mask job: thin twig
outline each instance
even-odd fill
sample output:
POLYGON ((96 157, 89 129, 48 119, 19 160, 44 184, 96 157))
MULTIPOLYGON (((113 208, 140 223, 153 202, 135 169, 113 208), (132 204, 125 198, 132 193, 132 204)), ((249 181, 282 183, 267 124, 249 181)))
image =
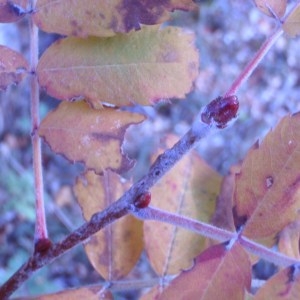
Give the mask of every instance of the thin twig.
POLYGON ((260 257, 261 258, 274 264, 281 267, 286 267, 295 264, 299 263, 300 261, 294 258, 290 257, 287 256, 279 252, 276 252, 271 249, 270 249, 251 240, 241 235, 238 240, 241 245, 251 253, 260 257))
POLYGON ((234 238, 238 234, 235 232, 231 232, 217 227, 209 224, 186 217, 161 210, 157 208, 151 207, 147 207, 147 208, 139 210, 133 213, 136 217, 145 220, 156 220, 162 222, 171 224, 197 233, 209 238, 223 242, 223 241, 227 241, 234 238))
MULTIPOLYGON (((42 167, 41 140, 38 134, 38 130, 40 122, 39 113, 39 85, 37 79, 36 73, 36 69, 38 62, 38 28, 34 23, 31 17, 29 18, 30 38, 30 53, 31 75, 30 81, 31 91, 31 124, 32 130, 31 134, 32 138, 33 158, 34 183, 35 193, 36 224, 35 225, 35 242, 49 238, 48 235, 46 222, 44 202, 44 193, 42 167)), ((35 8, 36 0, 31 0, 31 9, 35 8)))
POLYGON ((257 67, 259 63, 260 63, 262 59, 274 44, 283 33, 281 26, 275 30, 275 31, 262 45, 255 55, 242 71, 240 75, 239 75, 225 94, 225 97, 231 96, 236 94, 238 89, 242 86, 241 85, 245 83, 246 81, 257 67))

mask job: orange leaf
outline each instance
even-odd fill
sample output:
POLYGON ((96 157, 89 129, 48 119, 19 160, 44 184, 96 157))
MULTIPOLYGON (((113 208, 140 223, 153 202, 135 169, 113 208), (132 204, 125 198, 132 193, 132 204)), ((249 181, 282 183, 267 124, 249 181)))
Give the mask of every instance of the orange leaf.
POLYGON ((9 85, 13 84, 17 84, 23 79, 26 74, 29 67, 28 63, 23 56, 19 53, 5 46, 0 46, 0 90, 5 90, 9 85))
POLYGON ((258 142, 248 153, 242 165, 241 172, 237 175, 234 199, 235 205, 234 209, 235 215, 235 222, 238 227, 244 224, 243 234, 252 239, 270 238, 279 232, 288 224, 297 219, 300 206, 300 178, 299 174, 300 160, 300 114, 297 114, 283 118, 276 128, 267 135, 259 147, 258 142))
POLYGON ((111 292, 102 287, 98 285, 99 286, 81 287, 83 288, 65 290, 54 294, 44 295, 39 297, 35 297, 34 299, 39 300, 71 300, 69 299, 76 300, 80 300, 84 299, 93 300, 97 300, 101 299, 106 300, 112 300, 113 298, 111 292))
MULTIPOLYGON (((170 212, 180 214, 194 219, 208 222, 214 210, 216 197, 220 188, 221 180, 220 176, 214 171, 193 151, 191 154, 185 157, 158 183, 151 190, 152 199, 151 205, 170 212)), ((178 274, 182 269, 186 269, 190 267, 193 259, 204 247, 205 243, 205 239, 199 235, 188 231, 162 222, 150 221, 145 221, 144 226, 145 246, 150 262, 156 273, 162 276, 169 274, 178 274)), ((172 140, 169 136, 168 144, 170 147, 172 140)))
POLYGON ((86 39, 72 38, 66 38, 55 43, 44 53, 39 62, 37 72, 40 84, 50 95, 59 99, 71 99, 85 98, 94 108, 101 108, 104 101, 119 106, 130 105, 134 103, 145 105, 163 98, 170 98, 174 97, 183 98, 191 90, 193 81, 196 77, 198 72, 198 55, 193 45, 194 35, 184 33, 181 29, 169 27, 161 30, 156 27, 147 27, 140 31, 125 35, 108 38, 90 38, 86 39))
POLYGON ((284 32, 288 34, 289 36, 294 37, 300 34, 300 2, 298 5, 292 13, 288 16, 284 22, 283 27, 284 32))
POLYGON ((298 300, 300 293, 300 266, 298 263, 297 265, 293 265, 289 267, 282 270, 269 279, 258 291, 253 300, 263 300, 267 299, 278 300, 298 300))
POLYGON ((39 133, 51 147, 53 151, 63 155, 71 161, 75 162, 83 162, 88 169, 92 169, 99 173, 108 168, 120 172, 127 170, 132 166, 132 162, 121 151, 121 147, 126 129, 129 125, 140 122, 144 120, 144 116, 128 112, 108 108, 101 110, 93 110, 83 101, 75 103, 69 103, 67 102, 61 103, 57 109, 49 113, 42 122, 39 129, 39 133))
POLYGON ((5 23, 16 22, 25 16, 26 7, 28 3, 28 0, 15 0, 11 1, 5 0, 0 0, 0 23, 5 23))
MULTIPOLYGON (((85 250, 90 261, 99 274, 107 280, 116 280, 124 277, 130 272, 137 262, 143 249, 142 222, 132 216, 127 215, 92 236, 85 245, 85 250)), ((89 220, 94 213, 101 211, 117 199, 129 188, 129 183, 125 184, 117 174, 109 171, 105 172, 103 176, 96 175, 93 171, 89 171, 83 177, 79 177, 74 188, 75 194, 83 212, 85 219, 89 220)))
POLYGON ((112 0, 108 1, 98 0, 65 0, 61 1, 45 0, 38 0, 34 17, 35 24, 45 31, 58 33, 62 35, 74 35, 82 37, 91 36, 111 36, 117 33, 125 33, 133 30, 139 30, 142 24, 152 25, 162 23, 170 17, 170 13, 176 9, 189 10, 196 8, 195 3, 191 0, 173 0, 169 1, 163 0, 144 0, 140 1, 130 0, 112 0))
POLYGON ((216 245, 209 248, 196 258, 194 266, 189 271, 184 271, 176 278, 172 281, 170 285, 161 295, 158 299, 166 300, 177 299, 175 300, 195 299, 199 300, 224 299, 237 300, 244 299, 245 291, 250 289, 251 281, 251 264, 247 255, 242 246, 237 243, 235 243, 233 247, 229 249, 223 244, 216 245))
POLYGON ((272 17, 282 18, 284 16, 286 9, 287 4, 287 0, 255 0, 255 3, 259 10, 265 14, 272 17))

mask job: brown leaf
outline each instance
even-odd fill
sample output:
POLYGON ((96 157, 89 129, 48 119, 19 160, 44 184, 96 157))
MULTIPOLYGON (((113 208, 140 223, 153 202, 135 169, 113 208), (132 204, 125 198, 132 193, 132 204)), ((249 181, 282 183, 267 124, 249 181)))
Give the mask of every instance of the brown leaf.
POLYGON ((112 36, 118 33, 125 33, 134 30, 139 30, 142 24, 152 25, 161 23, 165 21, 170 17, 170 13, 176 9, 189 10, 196 8, 195 3, 191 0, 142 0, 138 1, 132 0, 112 0, 108 1, 98 0, 87 0, 83 1, 77 0, 65 0, 61 1, 45 0, 38 0, 34 17, 35 23, 43 30, 47 32, 54 32, 63 35, 74 35, 82 37, 91 36, 112 36))
POLYGON ((254 0, 256 5, 260 11, 269 16, 274 17, 281 18, 284 16, 286 9, 287 4, 287 0, 254 0))
POLYGON ((173 280, 168 288, 164 290, 160 297, 157 299, 168 300, 177 299, 175 300, 195 299, 200 300, 223 299, 237 300, 244 299, 245 291, 250 289, 251 281, 251 265, 247 254, 241 245, 235 243, 233 247, 229 249, 223 244, 216 245, 209 248, 202 253, 196 258, 194 266, 190 270, 182 272, 178 277, 173 280))
POLYGON ((0 23, 6 23, 15 22, 19 20, 25 16, 26 8, 28 1, 29 0, 15 0, 11 1, 5 0, 0 0, 0 23))
POLYGON ((299 264, 293 265, 280 271, 268 280, 258 291, 253 300, 263 300, 267 299, 278 300, 298 300, 300 293, 300 266, 299 264))
POLYGON ((61 154, 71 161, 76 162, 83 162, 88 169, 92 169, 99 173, 108 168, 120 172, 127 170, 132 166, 132 161, 127 158, 122 152, 121 147, 126 129, 129 125, 144 121, 144 116, 128 112, 107 108, 100 110, 91 109, 84 101, 75 103, 64 102, 60 104, 58 108, 48 114, 41 124, 39 131, 40 136, 44 138, 54 152, 61 154))
POLYGON ((300 114, 296 114, 283 118, 276 128, 267 135, 260 146, 257 144, 249 151, 243 163, 240 174, 237 175, 236 182, 236 188, 234 196, 234 204, 235 222, 237 227, 244 226, 243 234, 252 239, 270 238, 274 245, 272 237, 280 232, 285 226, 298 218, 300 205, 300 178, 299 174, 300 160, 300 114))
MULTIPOLYGON (((221 183, 221 177, 213 170, 194 152, 192 152, 181 160, 162 180, 151 189, 152 200, 151 205, 170 212, 186 216, 194 219, 208 222, 210 219, 215 207, 215 202, 221 183)), ((182 269, 186 269, 190 267, 193 259, 204 247, 205 243, 205 239, 199 235, 188 231, 162 222, 150 221, 144 222, 144 234, 145 246, 150 262, 156 273, 162 276, 169 274, 178 274, 182 269)), ((169 146, 173 144, 174 139, 169 137, 167 142, 169 146)))
POLYGON ((147 27, 140 31, 110 38, 90 38, 86 39, 72 38, 63 39, 55 43, 44 53, 39 62, 37 72, 40 84, 50 95, 59 99, 68 99, 68 100, 85 98, 94 108, 101 108, 104 101, 118 106, 130 105, 137 103, 144 105, 155 102, 163 98, 183 98, 191 90, 193 81, 198 73, 198 54, 193 45, 194 35, 185 33, 179 28, 168 27, 163 29, 156 27, 147 27))
POLYGON ((288 34, 289 36, 294 37, 298 36, 300 33, 300 3, 299 3, 293 12, 288 16, 284 22, 283 27, 284 32, 288 34))
MULTIPOLYGON (((127 215, 92 236, 85 245, 85 250, 90 261, 99 274, 107 280, 116 280, 124 277, 130 272, 137 262, 143 249, 143 237, 142 222, 132 216, 127 215)), ((118 175, 112 172, 108 171, 101 176, 97 175, 93 172, 89 171, 82 177, 78 178, 74 188, 75 194, 80 205, 85 219, 89 220, 93 214, 104 209, 117 199, 129 188, 129 184, 124 182, 118 175)))
POLYGON ((101 299, 106 300, 110 300, 114 299, 110 291, 99 285, 98 286, 82 287, 82 288, 66 290, 52 294, 40 296, 41 297, 35 297, 36 300, 71 300, 69 299, 76 300, 80 300, 84 299, 93 300, 97 300, 101 299))
POLYGON ((236 175, 240 170, 240 166, 233 166, 230 170, 229 174, 223 178, 221 188, 221 190, 216 202, 216 209, 212 218, 211 223, 216 226, 231 231, 235 231, 235 229, 232 211, 233 205, 233 197, 235 186, 235 179, 236 175))
POLYGON ((5 90, 9 85, 14 84, 18 84, 25 76, 29 67, 28 63, 21 53, 19 53, 5 46, 0 46, 0 90, 5 90))

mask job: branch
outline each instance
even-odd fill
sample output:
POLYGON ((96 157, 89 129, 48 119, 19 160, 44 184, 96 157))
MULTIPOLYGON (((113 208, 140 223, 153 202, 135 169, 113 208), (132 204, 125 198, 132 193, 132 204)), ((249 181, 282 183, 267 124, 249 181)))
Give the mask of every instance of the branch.
POLYGON ((255 55, 242 71, 241 73, 232 84, 231 86, 225 94, 225 96, 228 96, 236 94, 241 85, 245 83, 246 81, 257 67, 263 58, 271 48, 278 39, 283 33, 282 27, 280 25, 275 31, 262 45, 255 55))
POLYGON ((231 232, 214 226, 203 222, 194 220, 190 218, 175 214, 152 207, 148 207, 131 213, 134 215, 134 216, 142 220, 155 220, 171 224, 197 233, 209 238, 223 242, 233 239, 238 234, 235 232, 231 232))
POLYGON ((131 213, 135 216, 143 220, 155 220, 160 221, 174 225, 197 233, 209 238, 222 242, 227 241, 238 242, 249 252, 278 266, 285 267, 294 264, 299 263, 299 260, 292 258, 268 248, 253 241, 252 241, 236 232, 231 232, 227 230, 205 223, 198 221, 182 216, 174 214, 152 207, 147 208, 143 209, 131 213))
MULTIPOLYGON (((31 91, 31 131, 33 154, 33 163, 34 179, 35 201, 36 218, 35 233, 35 242, 36 246, 40 247, 40 245, 48 241, 48 236, 45 213, 44 200, 44 192, 42 167, 41 141, 38 132, 38 128, 40 123, 39 112, 39 85, 37 79, 36 73, 36 69, 38 62, 38 28, 34 23, 31 17, 29 18, 30 40, 30 53, 31 75, 30 81, 31 91)), ((31 0, 31 11, 35 6, 37 0, 31 0)))
POLYGON ((94 217, 88 222, 84 223, 83 225, 73 232, 60 242, 41 252, 35 252, 28 260, 0 289, 0 299, 6 299, 24 282, 37 270, 50 263, 60 256, 68 251, 75 246, 82 242, 101 229, 127 214, 129 206, 119 201, 114 203, 100 213, 97 214, 97 221, 94 217))

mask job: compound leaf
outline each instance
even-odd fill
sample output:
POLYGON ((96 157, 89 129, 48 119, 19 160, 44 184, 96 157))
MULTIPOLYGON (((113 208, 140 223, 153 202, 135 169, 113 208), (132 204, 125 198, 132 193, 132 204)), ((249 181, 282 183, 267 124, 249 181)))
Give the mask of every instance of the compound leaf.
POLYGON ((74 35, 82 37, 93 36, 111 36, 117 33, 125 33, 134 30, 139 30, 142 24, 152 25, 162 23, 170 17, 170 13, 176 9, 189 10, 196 8, 195 3, 191 0, 141 0, 137 1, 133 0, 112 0, 108 1, 98 0, 87 0, 83 1, 79 0, 38 0, 34 17, 35 24, 45 31, 58 33, 62 35, 74 35))
POLYGON ((68 159, 73 162, 83 162, 88 169, 92 169, 99 173, 108 168, 117 171, 121 173, 130 168, 134 164, 122 152, 121 147, 126 129, 129 125, 138 123, 144 120, 144 116, 124 111, 120 111, 111 108, 107 108, 100 110, 95 110, 90 108, 86 102, 82 101, 74 103, 64 102, 59 105, 57 109, 49 113, 41 123, 39 130, 40 136, 44 138, 54 152, 64 155, 68 159))
POLYGON ((155 26, 125 35, 108 38, 98 38, 94 37, 86 39, 72 38, 66 38, 55 43, 44 53, 39 62, 37 72, 40 84, 50 95, 59 99, 85 99, 95 108, 102 108, 102 102, 110 103, 118 106, 122 106, 136 103, 147 105, 163 98, 171 98, 175 97, 182 98, 191 90, 193 81, 196 77, 198 72, 198 55, 193 45, 194 35, 184 33, 181 29, 171 27, 160 29, 155 26))

